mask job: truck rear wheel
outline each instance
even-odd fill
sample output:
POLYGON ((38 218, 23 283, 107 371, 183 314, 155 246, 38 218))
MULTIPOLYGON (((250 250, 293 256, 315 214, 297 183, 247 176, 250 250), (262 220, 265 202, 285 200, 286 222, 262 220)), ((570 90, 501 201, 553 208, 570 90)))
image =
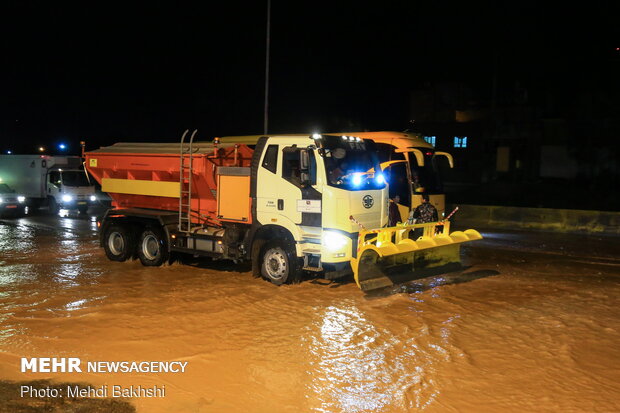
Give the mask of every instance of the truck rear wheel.
POLYGON ((165 236, 161 230, 153 228, 147 228, 141 235, 138 244, 138 255, 142 264, 146 266, 160 266, 167 260, 169 255, 165 236))
POLYGON ((279 240, 268 242, 263 246, 261 256, 261 275, 266 279, 276 285, 281 285, 287 283, 294 283, 299 282, 301 276, 301 272, 298 258, 296 257, 294 247, 288 243, 279 240))
POLYGON ((115 261, 122 262, 132 257, 135 246, 133 235, 130 229, 119 225, 111 225, 105 231, 103 244, 106 255, 110 261, 115 261))

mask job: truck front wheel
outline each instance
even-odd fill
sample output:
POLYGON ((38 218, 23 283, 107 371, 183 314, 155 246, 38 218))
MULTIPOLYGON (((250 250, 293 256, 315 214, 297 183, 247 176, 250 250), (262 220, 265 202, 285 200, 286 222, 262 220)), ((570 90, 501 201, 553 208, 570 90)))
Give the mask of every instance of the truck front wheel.
POLYGON ((53 197, 48 197, 48 204, 49 212, 53 215, 59 214, 58 213, 60 209, 58 204, 55 198, 53 197))
POLYGON ((138 245, 138 255, 142 264, 146 266, 160 266, 167 260, 169 255, 165 236, 160 229, 148 228, 142 232, 138 245))
POLYGON ((287 283, 294 283, 299 282, 301 274, 300 265, 293 246, 286 242, 277 240, 268 242, 262 247, 261 262, 261 273, 264 278, 276 285, 281 285, 287 283))
POLYGON ((131 257, 133 253, 135 246, 133 235, 130 229, 126 227, 118 225, 110 225, 105 231, 103 244, 106 255, 110 261, 115 261, 122 262, 131 257))

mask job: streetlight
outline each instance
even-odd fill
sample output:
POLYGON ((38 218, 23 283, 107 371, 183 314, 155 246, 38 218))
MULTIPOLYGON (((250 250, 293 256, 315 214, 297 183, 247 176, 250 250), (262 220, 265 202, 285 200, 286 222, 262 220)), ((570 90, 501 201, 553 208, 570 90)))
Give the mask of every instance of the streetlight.
POLYGON ((45 150, 46 149, 42 146, 38 148, 39 152, 44 152, 45 150))
POLYGON ((269 71, 270 49, 270 37, 271 15, 271 0, 267 0, 267 10, 266 33, 265 68, 265 83, 264 106, 264 128, 263 132, 266 136, 268 132, 268 120, 269 92, 269 71))
POLYGON ((60 143, 58 146, 59 149, 61 150, 65 150, 67 147, 67 145, 63 143, 60 143))

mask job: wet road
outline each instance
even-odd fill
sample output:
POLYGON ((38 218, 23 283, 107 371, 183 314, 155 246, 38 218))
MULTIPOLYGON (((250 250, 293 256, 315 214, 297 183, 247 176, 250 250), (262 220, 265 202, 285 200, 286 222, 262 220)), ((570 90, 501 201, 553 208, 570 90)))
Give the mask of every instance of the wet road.
POLYGON ((109 263, 98 245, 95 223, 88 216, 52 217, 42 216, 0 221, 0 380, 48 379, 115 385, 167 386, 165 398, 131 400, 139 412, 313 412, 492 411, 620 411, 620 239, 613 238, 514 232, 483 232, 485 239, 463 249, 465 270, 456 274, 419 280, 391 294, 365 297, 353 283, 331 284, 324 281, 306 281, 299 285, 275 287, 230 264, 173 265, 160 268, 144 268, 139 262, 109 263), (141 360, 188 361, 186 373, 148 373, 112 374, 90 373, 20 374, 19 357, 79 357, 86 361, 141 360))

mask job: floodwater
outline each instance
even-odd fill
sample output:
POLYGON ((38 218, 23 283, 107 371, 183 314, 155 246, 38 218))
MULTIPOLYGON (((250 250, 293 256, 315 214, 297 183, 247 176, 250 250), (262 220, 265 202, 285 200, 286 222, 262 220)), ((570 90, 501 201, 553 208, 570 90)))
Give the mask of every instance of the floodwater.
POLYGON ((353 283, 329 283, 321 279, 278 288, 251 275, 247 268, 225 263, 176 264, 159 268, 145 268, 138 262, 110 263, 98 245, 95 223, 88 216, 50 217, 45 215, 0 222, 0 380, 16 381, 45 379, 101 385, 166 386, 165 398, 135 398, 129 401, 140 412, 396 412, 424 410, 429 412, 620 411, 620 239, 612 238, 509 232, 485 232, 485 239, 463 249, 465 270, 448 276, 421 279, 402 288, 376 296, 364 296, 353 283), (85 361, 187 361, 186 373, 20 373, 20 357, 78 357, 85 361))

